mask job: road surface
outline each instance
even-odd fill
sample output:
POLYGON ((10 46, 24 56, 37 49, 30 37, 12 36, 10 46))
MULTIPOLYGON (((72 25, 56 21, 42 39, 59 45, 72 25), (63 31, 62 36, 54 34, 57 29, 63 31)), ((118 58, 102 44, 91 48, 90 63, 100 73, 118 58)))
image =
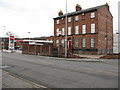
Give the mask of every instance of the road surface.
POLYGON ((12 66, 3 70, 5 70, 15 75, 23 78, 27 80, 31 81, 49 88, 117 88, 118 86, 118 61, 116 60, 106 60, 102 62, 81 62, 71 61, 67 61, 63 59, 59 59, 48 57, 36 56, 32 55, 28 55, 17 53, 3 53, 2 55, 3 65, 7 65, 12 66))

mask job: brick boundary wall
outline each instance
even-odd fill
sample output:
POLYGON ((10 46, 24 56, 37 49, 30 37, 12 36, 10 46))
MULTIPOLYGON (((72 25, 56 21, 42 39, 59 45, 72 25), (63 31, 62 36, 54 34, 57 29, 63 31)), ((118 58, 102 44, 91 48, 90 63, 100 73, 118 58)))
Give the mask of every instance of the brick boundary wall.
POLYGON ((119 54, 116 54, 106 55, 99 58, 108 59, 120 59, 120 52, 119 54))

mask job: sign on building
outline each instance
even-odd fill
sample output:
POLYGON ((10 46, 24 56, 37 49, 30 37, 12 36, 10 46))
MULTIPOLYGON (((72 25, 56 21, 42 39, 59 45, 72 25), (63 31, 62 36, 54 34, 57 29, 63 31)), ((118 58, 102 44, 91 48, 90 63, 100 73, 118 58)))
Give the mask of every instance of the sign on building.
POLYGON ((14 47, 14 40, 15 40, 13 35, 9 37, 9 49, 12 49, 13 51, 14 47))

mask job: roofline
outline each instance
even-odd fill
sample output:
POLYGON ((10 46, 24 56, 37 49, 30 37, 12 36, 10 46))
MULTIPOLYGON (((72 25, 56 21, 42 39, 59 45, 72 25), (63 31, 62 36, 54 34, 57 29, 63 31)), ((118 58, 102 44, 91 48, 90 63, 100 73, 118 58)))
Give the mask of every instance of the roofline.
MULTIPOLYGON (((70 13, 67 14, 68 17, 80 14, 88 12, 96 11, 103 6, 107 5, 105 4, 103 5, 102 5, 90 8, 79 11, 70 13)), ((65 18, 66 14, 59 16, 55 18, 53 18, 54 20, 62 18, 65 18)))

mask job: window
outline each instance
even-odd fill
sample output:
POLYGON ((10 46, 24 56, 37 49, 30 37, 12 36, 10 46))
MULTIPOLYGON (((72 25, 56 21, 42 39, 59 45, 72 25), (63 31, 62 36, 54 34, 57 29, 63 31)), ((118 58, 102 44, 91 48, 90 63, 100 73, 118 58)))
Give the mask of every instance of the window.
POLYGON ((62 35, 65 35, 65 28, 62 28, 62 35))
POLYGON ((64 18, 62 18, 62 24, 66 23, 65 22, 64 18))
POLYGON ((75 16, 75 21, 78 21, 79 20, 79 16, 75 16))
POLYGON ((86 13, 82 13, 82 16, 86 15, 84 14, 86 13))
POLYGON ((56 40, 56 47, 60 46, 59 45, 59 40, 56 40))
POLYGON ((69 17, 68 20, 68 22, 71 22, 71 17, 69 17))
POLYGON ((59 29, 57 27, 56 32, 56 36, 59 36, 59 29))
POLYGON ((95 38, 91 38, 91 47, 94 48, 95 46, 95 38))
POLYGON ((86 47, 86 38, 83 38, 82 41, 82 47, 86 47))
POLYGON ((59 20, 56 20, 56 24, 59 24, 59 20))
POLYGON ((95 13, 93 13, 95 12, 91 13, 91 18, 95 18, 95 13))
POLYGON ((68 27, 68 35, 71 35, 71 27, 68 27))
POLYGON ((85 34, 86 32, 86 25, 82 25, 82 34, 85 34))
POLYGON ((62 47, 64 47, 65 46, 64 41, 64 39, 62 39, 61 42, 62 47))
POLYGON ((85 20, 85 13, 82 13, 82 20, 85 20))
POLYGON ((75 34, 79 34, 79 26, 75 26, 75 34))
POLYGON ((95 33, 95 24, 93 24, 95 23, 91 24, 91 33, 95 33))
POLYGON ((79 47, 79 39, 77 37, 75 40, 75 47, 79 47))

